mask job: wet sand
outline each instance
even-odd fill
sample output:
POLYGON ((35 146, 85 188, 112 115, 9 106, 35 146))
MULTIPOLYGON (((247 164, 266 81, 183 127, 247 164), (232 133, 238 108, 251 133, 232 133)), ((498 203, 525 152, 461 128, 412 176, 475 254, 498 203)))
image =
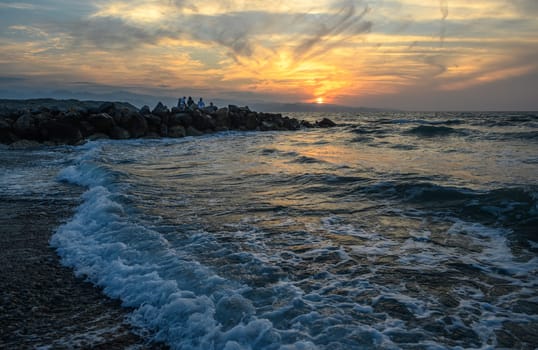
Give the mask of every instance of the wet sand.
MULTIPOLYGON (((55 229, 72 215, 74 209, 79 203, 74 199, 40 199, 0 196, 0 348, 13 349, 41 347, 55 349, 126 349, 166 349, 162 344, 150 344, 140 336, 135 335, 125 320, 128 310, 121 307, 119 301, 109 299, 102 294, 101 290, 80 278, 75 277, 72 270, 61 265, 58 255, 49 245, 49 240, 55 229)), ((83 191, 74 187, 74 191, 83 191)))

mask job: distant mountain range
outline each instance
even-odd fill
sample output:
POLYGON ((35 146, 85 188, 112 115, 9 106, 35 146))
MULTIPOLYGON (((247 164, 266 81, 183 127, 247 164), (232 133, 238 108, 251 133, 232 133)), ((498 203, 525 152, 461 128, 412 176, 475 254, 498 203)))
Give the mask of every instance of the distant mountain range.
MULTIPOLYGON (((149 94, 142 94, 125 91, 102 92, 98 93, 92 92, 84 92, 64 90, 57 90, 46 93, 41 93, 37 91, 24 93, 17 93, 10 91, 0 89, 0 98, 13 99, 39 99, 50 98, 62 100, 76 99, 82 101, 94 100, 95 101, 120 101, 130 103, 140 109, 143 105, 147 105, 152 109, 159 101, 170 107, 177 106, 178 97, 165 96, 165 95, 158 96, 149 94)), ((332 104, 302 103, 285 103, 262 101, 253 101, 249 102, 239 101, 229 101, 217 98, 213 99, 207 98, 206 104, 212 101, 217 107, 224 107, 229 104, 233 104, 241 106, 248 105, 251 110, 263 112, 346 112, 350 113, 394 111, 389 109, 362 107, 356 107, 332 104)))
POLYGON ((393 110, 376 108, 362 107, 356 107, 332 104, 304 103, 275 103, 265 102, 263 103, 253 103, 250 108, 257 111, 276 112, 347 112, 351 113, 362 112, 372 112, 395 111, 393 110))

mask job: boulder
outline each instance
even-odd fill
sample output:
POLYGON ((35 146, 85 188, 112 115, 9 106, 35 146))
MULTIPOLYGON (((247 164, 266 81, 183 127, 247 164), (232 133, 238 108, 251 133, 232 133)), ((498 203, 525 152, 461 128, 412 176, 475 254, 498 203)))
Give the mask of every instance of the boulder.
POLYGON ((126 117, 122 112, 121 110, 114 110, 110 112, 112 113, 107 113, 113 118, 115 125, 121 126, 127 122, 127 118, 126 117))
POLYGON ((114 139, 129 139, 131 136, 128 131, 118 126, 114 126, 111 130, 110 133, 110 137, 114 139))
POLYGON ((145 116, 150 114, 151 112, 149 106, 145 105, 140 109, 139 113, 145 116))
POLYGON ((22 138, 35 139, 39 137, 39 131, 37 118, 33 114, 27 113, 22 115, 15 121, 13 125, 13 129, 16 135, 22 138))
POLYGON ((255 130, 258 126, 258 122, 257 115, 258 114, 250 112, 252 113, 248 113, 243 119, 244 125, 247 130, 255 130))
POLYGON ((124 124, 129 132, 131 136, 136 138, 144 136, 148 130, 148 125, 146 120, 141 114, 134 112, 130 112, 126 115, 128 116, 127 122, 124 124))
POLYGON ((99 132, 105 133, 106 134, 110 134, 110 133, 112 129, 115 125, 115 121, 114 120, 109 114, 105 113, 101 113, 99 114, 93 114, 88 117, 88 122, 99 132))
POLYGON ((168 126, 166 124, 162 124, 160 127, 160 135, 163 137, 168 137, 168 133, 169 131, 168 126))
POLYGON ((88 137, 88 136, 96 133, 97 132, 95 127, 88 121, 86 120, 82 120, 80 123, 80 130, 83 136, 84 137, 88 137))
POLYGON ((168 133, 168 137, 177 138, 185 137, 187 135, 186 131, 184 127, 180 125, 176 125, 169 128, 168 133))
POLYGON ((193 116, 187 113, 177 113, 175 114, 170 116, 168 121, 168 125, 170 126, 174 126, 181 125, 185 127, 192 125, 193 121, 193 116))
POLYGON ((160 131, 162 121, 161 117, 151 114, 146 114, 148 115, 144 115, 146 122, 148 130, 148 133, 151 132, 159 133, 160 131))
POLYGON ((288 130, 296 130, 300 129, 300 124, 298 120, 294 118, 290 118, 286 117, 282 119, 284 119, 284 128, 288 130))
POLYGON ((107 135, 102 133, 96 133, 88 136, 88 140, 89 140, 93 141, 101 139, 109 139, 111 138, 107 135))
POLYGON ((189 126, 186 131, 186 136, 199 136, 203 135, 203 133, 197 129, 192 126, 189 126))
POLYGON ((10 130, 12 129, 1 129, 0 127, 0 143, 5 144, 10 144, 17 141, 19 138, 10 130))
POLYGON ((276 130, 277 128, 277 127, 273 122, 264 120, 264 121, 261 122, 260 129, 261 131, 265 131, 276 130))
POLYGON ((155 107, 151 113, 162 117, 164 115, 168 115, 170 112, 167 106, 161 103, 163 102, 158 102, 158 103, 155 107))
POLYGON ((99 106, 97 110, 97 114, 103 113, 112 114, 116 108, 115 104, 112 102, 104 102, 99 106))
POLYGON ((317 122, 318 127, 325 128, 331 127, 335 127, 336 125, 337 124, 327 118, 323 118, 322 120, 317 122))
POLYGON ((11 129, 12 123, 13 123, 11 119, 5 118, 0 117, 0 130, 9 129, 11 129))
POLYGON ((43 140, 47 140, 59 143, 75 144, 82 140, 83 136, 79 128, 73 123, 68 120, 65 119, 61 120, 49 120, 43 123, 40 127, 41 136, 43 140))
POLYGON ((222 129, 225 128, 229 128, 231 124, 230 121, 228 108, 219 108, 213 115, 213 120, 214 118, 216 128, 222 129))
POLYGON ((236 105, 228 105, 228 109, 230 113, 239 113, 241 111, 239 107, 236 105))
POLYGON ((162 118, 156 115, 150 114, 147 114, 143 115, 146 120, 148 127, 158 127, 161 125, 162 119, 162 118))
POLYGON ((314 126, 315 125, 310 122, 305 120, 301 120, 300 125, 301 123, 301 127, 308 128, 313 128, 314 126))
POLYGON ((212 117, 206 114, 205 114, 199 110, 195 110, 192 114, 192 126, 199 130, 211 130, 215 129, 215 122, 212 117))
POLYGON ((229 111, 230 127, 233 129, 241 129, 242 125, 241 115, 239 112, 235 112, 230 109, 229 111))

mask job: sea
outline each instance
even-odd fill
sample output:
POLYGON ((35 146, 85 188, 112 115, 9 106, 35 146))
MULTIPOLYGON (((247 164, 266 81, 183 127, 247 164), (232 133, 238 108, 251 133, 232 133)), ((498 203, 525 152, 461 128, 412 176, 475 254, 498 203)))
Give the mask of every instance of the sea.
POLYGON ((171 349, 229 350, 386 349, 483 349, 506 348, 535 349, 538 345, 538 113, 286 113, 292 117, 313 121, 327 117, 339 124, 335 128, 264 132, 231 131, 177 139, 97 140, 78 146, 62 146, 23 150, 2 150, 0 156, 11 171, 0 174, 2 194, 41 198, 70 198, 74 185, 86 189, 72 218, 57 228, 50 241, 65 265, 100 288, 109 298, 120 299, 135 330, 149 339, 168 344, 171 349))

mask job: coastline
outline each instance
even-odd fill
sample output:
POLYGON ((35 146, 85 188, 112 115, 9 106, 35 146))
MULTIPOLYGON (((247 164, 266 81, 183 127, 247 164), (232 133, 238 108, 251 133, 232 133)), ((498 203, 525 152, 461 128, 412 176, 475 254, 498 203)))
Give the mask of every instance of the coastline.
MULTIPOLYGON (((119 301, 107 298, 101 291, 90 283, 76 277, 71 269, 61 265, 59 256, 49 244, 49 240, 55 229, 71 216, 75 207, 80 203, 74 199, 39 199, 0 195, 0 263, 2 267, 0 274, 0 348, 74 348, 119 349, 129 348, 144 349, 167 349, 163 344, 150 344, 142 337, 135 335, 132 328, 125 320, 129 309, 122 308, 119 301)), ((73 187, 71 191, 83 192, 82 188, 73 187)))

